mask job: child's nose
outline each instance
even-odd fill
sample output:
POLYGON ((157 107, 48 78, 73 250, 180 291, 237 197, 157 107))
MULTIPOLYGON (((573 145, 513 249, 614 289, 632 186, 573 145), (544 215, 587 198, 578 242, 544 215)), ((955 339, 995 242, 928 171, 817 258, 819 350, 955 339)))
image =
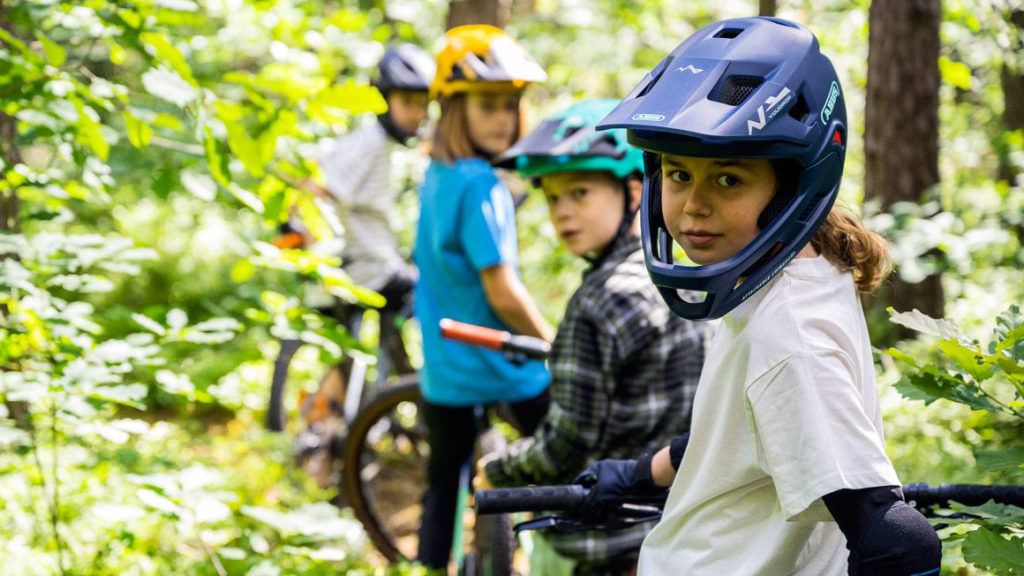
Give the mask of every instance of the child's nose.
POLYGON ((707 216, 710 212, 710 205, 708 201, 708 192, 705 186, 695 183, 691 187, 690 192, 687 197, 684 206, 684 213, 693 216, 707 216))

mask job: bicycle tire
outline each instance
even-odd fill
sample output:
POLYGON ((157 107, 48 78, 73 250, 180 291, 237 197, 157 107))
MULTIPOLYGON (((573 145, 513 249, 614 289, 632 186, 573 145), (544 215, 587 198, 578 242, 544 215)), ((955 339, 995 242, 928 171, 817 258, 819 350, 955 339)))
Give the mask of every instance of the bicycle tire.
POLYGON ((284 405, 284 396, 287 380, 288 371, 290 363, 297 350, 301 347, 301 342, 290 340, 281 340, 279 354, 274 363, 271 388, 269 394, 265 424, 266 429, 275 432, 280 432, 284 430, 287 424, 287 415, 284 405))
POLYGON ((466 572, 468 576, 512 576, 516 545, 513 529, 512 516, 505 514, 476 516, 473 531, 473 541, 472 550, 467 557, 474 559, 466 562, 466 572))
MULTIPOLYGON (((512 517, 506 514, 497 514, 485 516, 474 514, 472 533, 473 537, 468 552, 465 573, 469 576, 511 576, 516 546, 512 517)), ((482 455, 502 451, 508 443, 496 428, 490 427, 481 434, 478 440, 478 447, 482 455)))
POLYGON ((415 559, 418 542, 417 532, 422 514, 422 496, 426 488, 426 472, 429 449, 425 427, 420 416, 421 397, 417 375, 411 374, 400 378, 398 382, 377 392, 350 424, 344 450, 342 473, 342 490, 354 512, 378 551, 390 562, 415 559))

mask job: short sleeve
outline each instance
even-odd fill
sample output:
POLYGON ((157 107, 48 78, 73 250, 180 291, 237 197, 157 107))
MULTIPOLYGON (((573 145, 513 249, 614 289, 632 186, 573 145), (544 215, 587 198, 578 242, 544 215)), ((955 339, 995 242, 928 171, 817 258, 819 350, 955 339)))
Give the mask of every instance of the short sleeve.
POLYGON ((841 489, 856 489, 900 484, 884 448, 881 432, 865 410, 860 388, 856 383, 849 356, 839 350, 809 350, 790 357, 770 370, 749 387, 747 394, 757 436, 760 464, 773 480, 784 516, 791 520, 826 520, 831 518, 819 500, 823 496, 841 489))
POLYGON ((517 260, 517 244, 514 217, 510 194, 503 184, 492 175, 471 180, 460 207, 460 229, 458 233, 462 247, 474 269, 479 271, 497 264, 515 264, 517 260))

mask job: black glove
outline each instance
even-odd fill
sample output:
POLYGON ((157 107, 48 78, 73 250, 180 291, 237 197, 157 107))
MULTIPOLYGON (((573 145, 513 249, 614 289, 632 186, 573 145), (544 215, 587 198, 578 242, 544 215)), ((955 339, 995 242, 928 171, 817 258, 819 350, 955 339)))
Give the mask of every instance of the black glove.
POLYGON ((651 496, 663 493, 666 489, 655 485, 651 476, 651 454, 645 454, 635 460, 621 460, 609 459, 597 461, 575 478, 574 482, 590 488, 581 512, 584 518, 598 518, 603 514, 607 503, 623 496, 651 496))

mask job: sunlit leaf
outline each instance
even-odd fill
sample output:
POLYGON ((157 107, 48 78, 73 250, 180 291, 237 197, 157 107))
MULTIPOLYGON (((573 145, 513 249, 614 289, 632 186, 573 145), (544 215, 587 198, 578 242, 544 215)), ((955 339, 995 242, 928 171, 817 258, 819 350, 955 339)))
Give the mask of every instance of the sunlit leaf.
POLYGON ((141 408, 145 406, 141 402, 148 394, 148 388, 142 384, 124 384, 115 386, 100 386, 92 389, 88 396, 96 399, 103 400, 115 403, 141 408))
POLYGON ((971 345, 972 341, 961 333, 959 328, 954 321, 947 319, 935 319, 915 309, 909 312, 897 312, 890 308, 890 320, 894 323, 911 329, 924 334, 945 339, 953 339, 965 345, 971 345))
POLYGON ((132 315, 132 319, 137 323, 146 329, 158 335, 164 336, 167 333, 164 327, 155 321, 141 314, 135 313, 132 315))
POLYGON ((186 190, 195 196, 205 201, 213 201, 216 197, 217 189, 217 185, 215 181, 207 175, 189 171, 183 171, 181 174, 181 181, 186 190))
POLYGON ((51 66, 60 67, 66 62, 67 56, 65 49, 61 46, 53 41, 41 32, 37 30, 35 33, 36 37, 42 45, 47 61, 51 66))
POLYGON ((166 321, 170 329, 175 331, 183 329, 188 324, 188 318, 186 312, 178 308, 173 308, 166 314, 166 321))
POLYGON ((971 70, 966 64, 950 60, 947 56, 940 56, 939 61, 940 74, 943 82, 962 90, 969 90, 971 87, 971 70))
POLYGON ((152 134, 152 130, 148 124, 142 121, 130 113, 126 111, 123 115, 125 123, 125 127, 129 140, 133 147, 138 148, 143 148, 149 144, 152 134))
POLYGON ((141 79, 144 87, 150 94, 179 106, 184 106, 195 100, 199 92, 177 73, 162 67, 148 69, 143 75, 141 79))
POLYGON ((192 75, 192 71, 180 50, 172 43, 167 38, 164 34, 153 32, 144 32, 139 35, 140 40, 147 45, 155 56, 170 66, 177 74, 180 78, 190 85, 195 86, 198 85, 192 75))

